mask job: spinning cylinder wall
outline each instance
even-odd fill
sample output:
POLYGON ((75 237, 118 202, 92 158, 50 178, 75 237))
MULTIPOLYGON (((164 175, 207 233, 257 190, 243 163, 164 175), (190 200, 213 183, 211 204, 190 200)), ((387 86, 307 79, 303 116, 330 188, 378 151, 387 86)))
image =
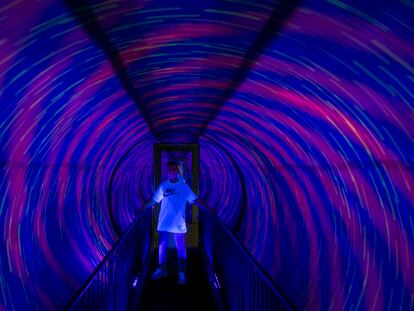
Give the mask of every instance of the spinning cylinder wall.
POLYGON ((414 8, 409 1, 245 1, 241 0, 207 1, 15 1, 0 5, 0 161, 0 221, 2 228, 0 251, 0 310, 62 309, 134 218, 138 208, 152 193, 152 143, 157 142, 191 142, 200 144, 200 196, 218 208, 218 214, 291 302, 299 309, 414 309, 414 303, 414 194, 414 112, 414 46, 414 8))

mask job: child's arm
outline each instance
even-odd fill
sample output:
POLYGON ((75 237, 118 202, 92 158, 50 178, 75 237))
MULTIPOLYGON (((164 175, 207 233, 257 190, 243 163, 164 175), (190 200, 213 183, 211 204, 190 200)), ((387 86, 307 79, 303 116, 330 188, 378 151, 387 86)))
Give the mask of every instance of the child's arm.
POLYGON ((197 205, 196 206, 205 210, 208 210, 214 213, 216 212, 216 209, 214 208, 209 207, 204 201, 199 198, 197 198, 194 202, 193 204, 197 205))
POLYGON ((141 210, 145 210, 147 208, 151 208, 155 205, 159 203, 162 199, 163 198, 163 194, 162 185, 160 185, 156 191, 154 195, 145 205, 145 206, 141 208, 141 210))

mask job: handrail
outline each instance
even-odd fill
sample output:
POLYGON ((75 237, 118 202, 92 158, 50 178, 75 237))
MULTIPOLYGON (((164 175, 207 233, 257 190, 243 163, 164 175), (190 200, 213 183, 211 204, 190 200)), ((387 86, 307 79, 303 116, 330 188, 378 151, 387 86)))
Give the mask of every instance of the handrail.
POLYGON ((225 304, 224 308, 230 310, 261 310, 259 306, 261 302, 255 300, 262 299, 268 299, 268 304, 265 309, 273 310, 271 305, 283 310, 293 310, 295 309, 290 302, 286 299, 266 272, 245 248, 236 238, 229 229, 218 216, 207 210, 200 210, 199 217, 199 223, 200 245, 204 251, 211 271, 215 275, 211 276, 214 287, 220 292, 225 304), (267 293, 261 293, 261 297, 257 297, 251 292, 256 290, 255 285, 267 293), (232 275, 247 282, 234 282, 230 284, 232 275), (231 291, 240 292, 236 297, 232 297, 231 291), (235 271, 238 266, 245 268, 235 271), (244 293, 244 299, 240 293, 244 293))
MULTIPOLYGON (((94 283, 113 283, 105 288, 101 286, 100 290, 108 290, 108 288, 115 287, 119 281, 116 274, 120 272, 129 273, 137 267, 135 266, 140 264, 141 272, 147 268, 152 247, 152 236, 151 223, 152 211, 147 209, 140 213, 137 217, 128 227, 120 239, 113 245, 111 249, 86 280, 81 287, 75 294, 66 306, 65 310, 85 310, 80 304, 82 299, 85 299, 89 290, 92 290, 94 283), (125 247, 129 243, 133 245, 125 251, 138 253, 137 247, 140 246, 144 250, 140 253, 146 253, 144 257, 140 256, 137 258, 129 254, 125 256, 122 247, 125 247), (140 232, 145 234, 144 243, 138 244, 133 238, 140 232), (129 271, 125 270, 125 267, 119 267, 125 265, 125 261, 121 262, 118 257, 126 257, 130 259, 129 264, 129 271)), ((115 303, 117 298, 115 294, 109 298, 100 296, 100 293, 93 293, 100 297, 96 299, 102 299, 107 298, 112 301, 106 306, 103 301, 94 302, 94 306, 98 305, 102 302, 103 309, 116 310, 121 310, 115 303)), ((131 281, 133 276, 128 274, 123 276, 131 281)), ((128 290, 129 287, 123 284, 125 290, 128 290)), ((95 297, 86 297, 91 301, 95 297)), ((137 287, 136 280, 133 287, 137 287)), ((142 275, 141 279, 142 283, 144 279, 142 275)), ((128 303, 128 296, 125 303, 128 303)), ((87 303, 89 309, 89 304, 87 303)))

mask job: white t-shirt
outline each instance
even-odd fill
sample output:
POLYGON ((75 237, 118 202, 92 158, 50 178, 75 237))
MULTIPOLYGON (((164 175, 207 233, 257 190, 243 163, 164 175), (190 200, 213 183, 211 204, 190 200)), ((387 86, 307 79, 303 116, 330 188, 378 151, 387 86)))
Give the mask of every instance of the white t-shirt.
POLYGON ((164 231, 176 233, 183 233, 187 232, 185 220, 185 207, 187 201, 192 204, 197 198, 197 196, 185 182, 184 179, 179 179, 175 184, 166 179, 158 188, 153 197, 153 200, 158 203, 161 201, 161 207, 159 215, 157 231, 164 231))

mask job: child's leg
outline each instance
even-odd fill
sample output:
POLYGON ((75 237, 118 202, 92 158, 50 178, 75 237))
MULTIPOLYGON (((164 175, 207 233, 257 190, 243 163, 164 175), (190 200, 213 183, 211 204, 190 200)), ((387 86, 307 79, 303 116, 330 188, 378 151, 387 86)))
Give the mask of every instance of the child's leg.
POLYGON ((168 245, 168 232, 164 231, 159 231, 159 266, 163 268, 166 268, 167 257, 168 245))
POLYGON ((185 244, 184 233, 174 233, 174 237, 177 250, 178 258, 178 271, 181 272, 185 272, 186 262, 186 257, 187 257, 185 244))

